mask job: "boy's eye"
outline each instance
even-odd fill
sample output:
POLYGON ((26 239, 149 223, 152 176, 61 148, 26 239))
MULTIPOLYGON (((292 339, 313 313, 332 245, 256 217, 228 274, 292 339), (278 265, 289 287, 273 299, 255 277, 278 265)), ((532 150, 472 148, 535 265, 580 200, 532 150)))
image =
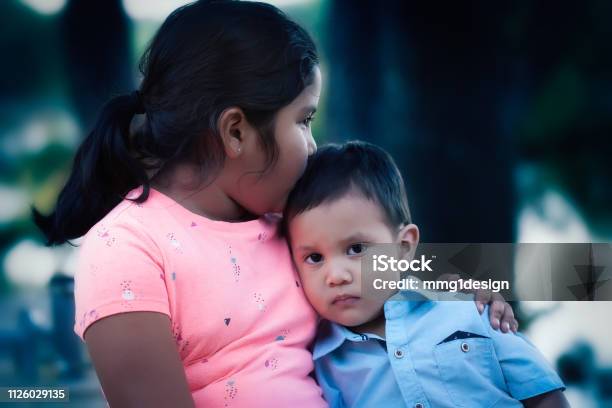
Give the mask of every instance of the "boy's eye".
POLYGON ((366 249, 366 245, 362 243, 358 243, 350 246, 347 251, 348 255, 357 255, 362 254, 364 253, 366 249))
POLYGON ((314 264, 318 263, 322 261, 322 255, 317 253, 314 253, 309 255, 305 258, 305 262, 309 264, 314 264))

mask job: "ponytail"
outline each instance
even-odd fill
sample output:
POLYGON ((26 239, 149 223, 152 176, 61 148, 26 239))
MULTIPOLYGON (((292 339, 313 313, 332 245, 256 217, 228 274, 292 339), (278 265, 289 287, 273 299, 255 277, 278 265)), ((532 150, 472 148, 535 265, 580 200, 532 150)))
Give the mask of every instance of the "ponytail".
POLYGON ((144 185, 143 193, 133 201, 142 202, 147 199, 149 191, 149 181, 145 169, 141 163, 130 154, 129 143, 130 124, 135 114, 145 112, 140 93, 136 91, 131 94, 115 97, 105 105, 92 132, 87 136, 77 151, 69 179, 61 191, 54 211, 49 216, 42 215, 36 208, 32 209, 33 219, 45 236, 47 245, 62 244, 83 235, 118 204, 131 189, 144 185))

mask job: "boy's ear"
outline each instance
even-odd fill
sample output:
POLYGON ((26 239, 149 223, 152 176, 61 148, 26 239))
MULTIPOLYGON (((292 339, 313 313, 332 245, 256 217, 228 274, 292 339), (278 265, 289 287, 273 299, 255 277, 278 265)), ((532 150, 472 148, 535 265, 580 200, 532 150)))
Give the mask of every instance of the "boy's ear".
POLYGON ((228 158, 232 159, 240 157, 244 152, 248 145, 247 139, 251 134, 253 129, 241 108, 235 107, 230 107, 222 112, 218 121, 218 127, 221 139, 223 142, 225 152, 228 158))
POLYGON ((419 242, 419 231, 418 227, 414 224, 409 224, 402 226, 397 236, 396 242, 400 245, 401 249, 401 257, 404 259, 411 259, 414 255, 419 242))

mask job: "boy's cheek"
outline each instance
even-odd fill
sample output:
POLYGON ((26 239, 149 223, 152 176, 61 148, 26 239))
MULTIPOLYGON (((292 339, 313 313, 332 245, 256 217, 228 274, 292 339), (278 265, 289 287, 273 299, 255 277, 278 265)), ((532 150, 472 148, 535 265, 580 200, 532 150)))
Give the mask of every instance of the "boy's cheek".
POLYGON ((321 306, 324 302, 322 299, 320 292, 316 290, 316 285, 312 285, 313 282, 307 278, 303 279, 300 275, 300 282, 305 294, 307 299, 316 311, 320 314, 324 312, 321 308, 321 306))
POLYGON ((308 300, 311 304, 315 305, 320 302, 319 301, 319 297, 317 291, 311 286, 309 281, 307 280, 301 280, 301 284, 308 300))

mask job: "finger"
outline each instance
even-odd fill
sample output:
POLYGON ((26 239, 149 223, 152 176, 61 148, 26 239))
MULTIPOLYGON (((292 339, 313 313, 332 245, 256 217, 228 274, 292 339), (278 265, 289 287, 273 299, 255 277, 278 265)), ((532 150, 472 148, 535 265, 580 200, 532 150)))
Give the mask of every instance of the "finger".
POLYGON ((515 318, 511 326, 513 332, 516 333, 518 332, 519 323, 515 318))
POLYGON ((450 281, 459 281, 461 278, 459 274, 450 274, 449 278, 447 279, 450 281))
POLYGON ((489 315, 491 326, 496 330, 500 328, 501 322, 501 317, 505 309, 505 302, 497 301, 493 301, 490 306, 489 315))
POLYGON ((491 299, 491 292, 488 290, 484 290, 480 289, 475 292, 475 301, 480 314, 484 311, 485 305, 489 303, 491 299))
POLYGON ((500 324, 499 329, 504 333, 508 333, 511 329, 511 325, 514 319, 514 315, 512 307, 506 302, 503 296, 500 293, 496 292, 491 294, 491 302, 503 303, 504 307, 500 320, 500 324))
POLYGON ((514 321, 515 320, 513 310, 511 306, 511 305, 504 301, 505 305, 505 306, 503 314, 501 318, 501 326, 502 332, 507 333, 509 332, 514 321))
POLYGON ((441 275, 436 279, 439 281, 457 281, 460 279, 460 275, 456 274, 446 273, 441 275))
POLYGON ((501 318, 500 329, 503 333, 508 333, 510 330, 510 323, 507 319, 506 316, 509 305, 505 304, 504 311, 501 318))

